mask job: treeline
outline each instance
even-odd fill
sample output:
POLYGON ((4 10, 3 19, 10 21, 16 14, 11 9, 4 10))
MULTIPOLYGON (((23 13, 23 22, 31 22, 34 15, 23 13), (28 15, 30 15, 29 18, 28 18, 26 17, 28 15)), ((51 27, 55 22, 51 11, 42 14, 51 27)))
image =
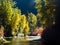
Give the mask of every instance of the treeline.
POLYGON ((42 26, 45 27, 47 27, 53 24, 55 24, 55 7, 56 7, 55 3, 52 3, 46 0, 35 0, 35 4, 36 2, 35 7, 37 10, 37 15, 36 15, 32 13, 28 13, 28 16, 24 15, 26 14, 21 14, 21 10, 19 9, 17 8, 19 7, 14 8, 14 7, 16 3, 16 2, 11 1, 13 0, 0 0, 0 27, 2 25, 4 28, 5 36, 8 37, 14 35, 16 35, 17 31, 19 33, 24 33, 25 35, 30 33, 28 32, 33 32, 34 30, 34 28, 42 26))

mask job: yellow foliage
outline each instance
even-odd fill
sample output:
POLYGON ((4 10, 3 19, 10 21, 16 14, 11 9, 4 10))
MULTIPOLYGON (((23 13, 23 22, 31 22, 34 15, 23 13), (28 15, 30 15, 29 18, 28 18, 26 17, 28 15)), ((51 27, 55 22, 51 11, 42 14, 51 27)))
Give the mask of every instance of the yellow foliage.
POLYGON ((29 33, 29 29, 28 22, 27 22, 24 29, 26 33, 29 33))
POLYGON ((26 23, 26 16, 24 15, 23 14, 21 18, 22 20, 22 26, 24 27, 22 27, 24 30, 26 23))
POLYGON ((17 30, 18 29, 17 25, 18 27, 21 17, 20 19, 20 15, 17 11, 16 13, 14 9, 14 14, 11 21, 12 30, 17 30))
POLYGON ((25 32, 27 34, 29 31, 29 26, 25 15, 21 15, 20 26, 21 32, 25 32))

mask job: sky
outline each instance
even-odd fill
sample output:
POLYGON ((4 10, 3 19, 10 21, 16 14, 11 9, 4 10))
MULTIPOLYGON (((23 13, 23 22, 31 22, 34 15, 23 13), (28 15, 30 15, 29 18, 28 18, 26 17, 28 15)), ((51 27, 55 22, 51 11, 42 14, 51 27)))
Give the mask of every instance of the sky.
MULTIPOLYGON (((19 7, 17 8, 21 9, 22 14, 28 14, 28 12, 33 12, 31 13, 37 14, 37 10, 35 8, 35 0, 14 0, 17 2, 16 7, 19 7)), ((54 0, 58 3, 60 1, 54 0)), ((43 3, 43 5, 44 5, 44 4, 43 3)))
POLYGON ((37 9, 36 11, 34 4, 35 6, 35 4, 34 0, 14 0, 18 3, 16 5, 20 10, 21 8, 21 12, 24 14, 28 14, 28 12, 33 12, 31 13, 37 14, 37 9))

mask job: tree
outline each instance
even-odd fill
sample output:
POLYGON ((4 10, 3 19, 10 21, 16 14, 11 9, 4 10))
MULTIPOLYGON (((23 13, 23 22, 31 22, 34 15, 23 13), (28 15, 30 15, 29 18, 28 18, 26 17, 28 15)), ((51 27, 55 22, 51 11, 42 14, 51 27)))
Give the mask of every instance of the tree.
POLYGON ((12 3, 14 4, 15 3, 11 0, 0 0, 0 8, 1 6, 0 10, 1 8, 0 13, 2 21, 1 22, 2 24, 0 25, 3 25, 5 34, 5 36, 11 36, 12 35, 11 32, 12 31, 11 28, 11 19, 13 14, 13 10, 12 6, 13 8, 12 3))
POLYGON ((10 24, 11 18, 13 14, 13 10, 12 6, 13 8, 12 3, 13 3, 12 0, 2 0, 2 10, 4 18, 4 20, 6 24, 10 24))
POLYGON ((27 22, 23 31, 24 35, 24 37, 29 34, 29 30, 30 30, 28 23, 29 22, 27 22))
POLYGON ((25 15, 21 15, 20 27, 21 31, 19 32, 23 32, 24 29, 26 24, 26 16, 25 15))
POLYGON ((17 32, 19 28, 18 27, 21 17, 20 18, 21 14, 21 11, 17 8, 16 7, 13 11, 13 15, 11 21, 11 22, 12 34, 14 34, 14 32, 17 32))
POLYGON ((0 0, 0 8, 1 6, 0 10, 1 8, 0 12, 1 18, 1 23, 3 24, 0 24, 4 26, 5 37, 6 36, 8 37, 12 35, 12 31, 14 30, 14 31, 18 29, 18 25, 20 20, 21 11, 17 8, 13 8, 15 4, 16 3, 11 0, 0 0))
POLYGON ((49 25, 55 24, 55 11, 56 5, 55 0, 51 1, 53 0, 44 0, 45 2, 46 7, 47 5, 47 11, 46 11, 50 18, 50 20, 49 23, 50 21, 49 25))
POLYGON ((37 20, 36 16, 32 13, 29 13, 28 16, 28 21, 31 33, 32 31, 33 33, 33 30, 36 26, 37 20))
POLYGON ((55 13, 54 9, 55 11, 55 6, 53 5, 56 5, 47 0, 35 0, 36 3, 35 8, 36 8, 38 13, 37 14, 37 18, 38 24, 41 24, 45 27, 49 26, 55 23, 52 22, 55 22, 55 13), (48 6, 48 4, 49 4, 49 5, 48 6), (54 6, 51 6, 52 5, 54 6), (53 10, 53 11, 52 12, 52 10, 53 10))
POLYGON ((29 30, 29 26, 25 15, 21 15, 21 19, 19 24, 20 32, 21 33, 25 34, 23 35, 26 36, 28 34, 29 30))

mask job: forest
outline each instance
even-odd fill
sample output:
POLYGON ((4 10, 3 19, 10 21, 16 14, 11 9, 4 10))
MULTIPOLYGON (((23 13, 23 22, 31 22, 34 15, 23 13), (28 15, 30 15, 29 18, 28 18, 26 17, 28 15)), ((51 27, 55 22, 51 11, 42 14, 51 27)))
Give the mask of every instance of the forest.
POLYGON ((22 14, 20 9, 17 7, 15 7, 16 3, 15 1, 11 0, 0 0, 0 23, 1 29, 3 26, 3 29, 1 30, 3 30, 5 34, 4 35, 5 37, 9 37, 13 35, 14 36, 18 33, 23 33, 25 37, 27 35, 28 35, 33 32, 34 32, 36 28, 38 30, 35 31, 41 31, 38 29, 37 28, 43 27, 42 28, 44 29, 54 24, 55 24, 55 10, 56 4, 50 1, 46 0, 35 0, 35 7, 37 10, 37 14, 31 13, 33 12, 29 13, 28 11, 28 15, 24 14, 22 14))

